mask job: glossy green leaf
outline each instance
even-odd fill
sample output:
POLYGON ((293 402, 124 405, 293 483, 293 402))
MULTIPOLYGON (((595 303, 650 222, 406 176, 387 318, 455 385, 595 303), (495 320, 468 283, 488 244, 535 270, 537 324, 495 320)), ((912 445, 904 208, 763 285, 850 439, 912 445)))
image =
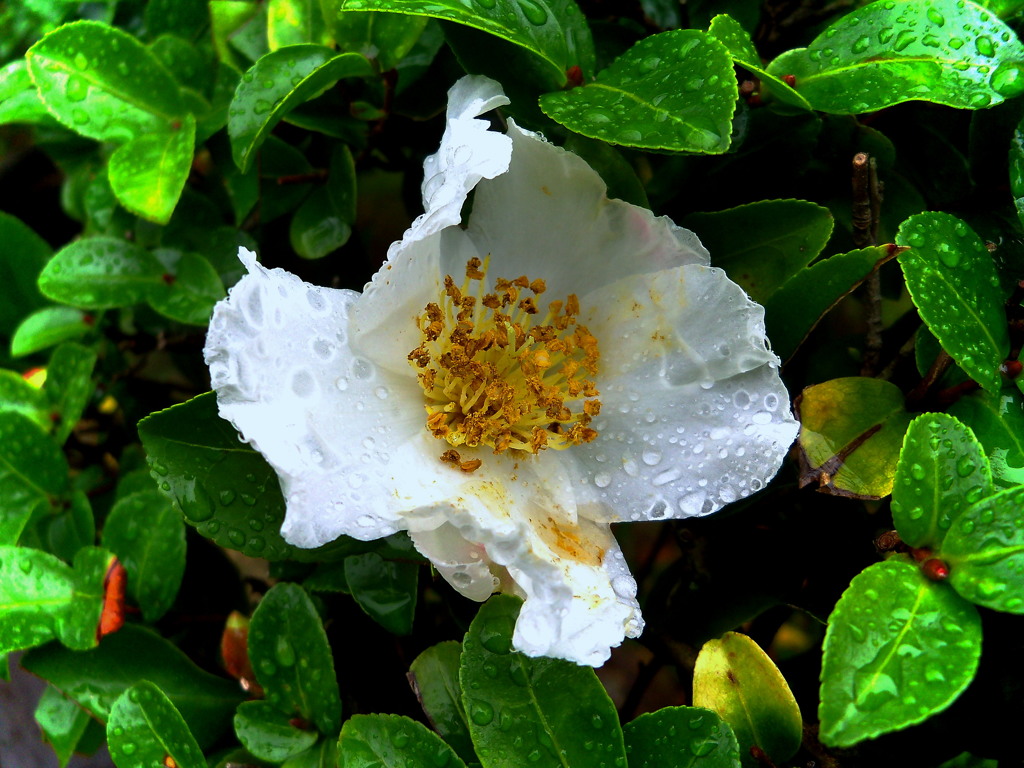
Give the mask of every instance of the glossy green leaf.
POLYGON ((981 623, 976 608, 961 599, 946 585, 928 581, 917 567, 899 558, 872 565, 853 579, 830 616, 825 640, 820 695, 820 738, 825 745, 843 747, 918 723, 948 707, 972 680, 978 665, 981 647, 981 623))
POLYGON ((806 110, 813 109, 802 95, 777 77, 769 73, 763 64, 750 36, 737 20, 726 14, 719 14, 712 19, 707 33, 720 41, 726 48, 735 62, 759 78, 762 90, 766 90, 773 97, 784 103, 806 110))
POLYGON ((220 545, 252 556, 278 560, 297 556, 298 551, 279 537, 285 507, 276 475, 260 454, 238 440, 238 434, 232 425, 218 416, 215 394, 208 393, 183 404, 149 415, 138 424, 139 433, 157 484, 179 507, 188 523, 220 545))
POLYGON ((787 280, 764 301, 766 330, 774 351, 784 360, 790 358, 820 319, 842 299, 847 296, 886 261, 895 254, 885 245, 856 250, 823 259, 799 271, 787 280))
POLYGON ((418 575, 420 568, 419 564, 385 560, 379 554, 371 553, 350 556, 345 559, 345 578, 349 589, 355 600, 368 615, 392 633, 402 635, 411 634, 416 603, 418 575))
POLYGON ((201 746, 208 747, 229 728, 232 714, 244 696, 236 683, 202 671, 171 643, 152 632, 136 625, 127 624, 118 631, 105 636, 99 646, 86 652, 73 652, 55 644, 31 650, 21 659, 23 667, 56 686, 105 723, 117 698, 139 680, 148 680, 159 686, 183 716, 201 746))
POLYGON ((85 309, 96 309, 129 306, 143 301, 162 280, 163 270, 160 264, 150 253, 123 239, 108 237, 94 237, 73 242, 61 250, 48 262, 39 278, 39 287, 44 294, 53 300, 85 309))
POLYGON ((465 764, 441 738, 421 724, 406 717, 395 715, 355 715, 345 723, 339 743, 339 764, 349 768, 376 768, 381 765, 390 768, 432 768, 437 765, 446 768, 465 768, 465 764))
POLYGON ((979 605, 1013 613, 1024 613, 1024 507, 1024 486, 1017 486, 982 499, 963 512, 954 522, 942 544, 940 556, 950 566, 950 583, 965 598, 979 605))
POLYGON ((0 411, 0 544, 15 544, 33 509, 56 509, 61 495, 67 492, 69 468, 57 442, 35 422, 21 413, 10 411, 0 411))
POLYGON ((346 221, 336 208, 326 187, 320 187, 312 193, 298 209, 290 221, 289 236, 291 245, 297 254, 308 259, 319 259, 338 249, 348 241, 352 231, 351 220, 346 221))
POLYGON ((641 715, 623 727, 630 768, 740 768, 740 752, 736 736, 730 726, 714 710, 698 707, 671 706, 641 715))
POLYGON ((172 34, 186 39, 195 38, 206 30, 210 23, 208 7, 204 0, 148 0, 144 12, 145 28, 151 35, 172 34))
POLYGON ((160 765, 173 765, 177 768, 206 768, 207 762, 181 714, 159 687, 147 681, 137 683, 123 693, 113 704, 107 724, 107 736, 111 757, 118 768, 149 768, 160 765))
MULTIPOLYGON (((212 52, 206 47, 198 46, 179 36, 165 33, 156 38, 149 46, 153 53, 176 79, 180 86, 191 89, 193 93, 208 94, 213 84, 215 72, 212 60, 212 52)), ((183 91, 183 96, 187 102, 188 95, 183 91)))
POLYGON ((992 392, 998 391, 1002 385, 1000 366, 1009 352, 1009 340, 1002 293, 994 262, 983 241, 962 221, 946 213, 928 212, 914 215, 902 223, 896 238, 897 243, 911 247, 898 256, 909 291, 922 319, 944 348, 962 369, 984 388, 992 392))
POLYGON ((121 30, 93 21, 78 21, 55 30, 33 46, 26 55, 31 75, 46 106, 57 119, 77 133, 97 140, 122 143, 151 132, 166 132, 174 123, 185 118, 185 108, 174 79, 154 55, 133 36, 121 30))
POLYGON ((970 505, 994 492, 990 468, 982 446, 968 427, 954 417, 939 412, 919 415, 908 427, 897 467, 891 505, 894 524, 903 541, 913 547, 938 547, 959 514, 970 505))
POLYGON ((228 130, 231 139, 233 159, 240 170, 246 172, 256 152, 274 126, 292 109, 318 95, 339 80, 345 78, 371 76, 374 70, 362 55, 351 53, 338 55, 332 49, 316 45, 298 45, 279 49, 263 57, 245 73, 237 89, 229 111, 228 130))
POLYGON ((962 398, 952 405, 949 412, 969 426, 985 449, 991 468, 993 479, 998 486, 1006 488, 1024 484, 1024 398, 1016 391, 1005 389, 998 393, 978 392, 971 396, 962 398))
POLYGON ((240 742, 254 757, 271 762, 279 763, 308 749, 317 741, 319 734, 314 730, 303 730, 293 725, 289 715, 281 713, 279 709, 267 701, 248 701, 239 706, 234 719, 235 732, 240 742))
MULTIPOLYGON (((72 490, 67 502, 54 513, 35 518, 32 522, 39 542, 38 546, 68 562, 72 561, 79 550, 96 542, 96 527, 95 518, 89 498, 82 490, 72 490)), ((23 545, 37 546, 35 540, 29 541, 30 534, 27 530, 19 543, 23 545)), ((84 475, 78 475, 77 480, 84 479, 84 475)))
POLYGON ((673 30, 646 38, 621 55, 593 81, 567 91, 545 94, 539 103, 548 116, 577 133, 616 144, 649 149, 719 154, 728 150, 731 139, 731 123, 736 101, 736 89, 731 60, 725 47, 715 39, 698 30, 673 30))
POLYGON ((911 415, 905 410, 903 393, 890 382, 864 377, 848 377, 833 380, 806 388, 793 404, 802 425, 799 441, 801 452, 801 486, 816 482, 831 494, 864 498, 879 498, 891 493, 900 449, 911 415))
POLYGON ((567 70, 578 65, 586 78, 592 75, 595 67, 594 45, 585 19, 574 0, 479 0, 474 4, 445 0, 430 3, 423 0, 343 0, 340 11, 382 11, 432 17, 472 27, 504 39, 533 53, 555 71, 551 74, 564 82, 567 70))
POLYGON ((26 317, 18 326, 11 341, 11 356, 18 357, 34 353, 61 342, 81 337, 92 330, 94 323, 94 316, 72 307, 59 306, 43 308, 26 317))
POLYGON ((23 124, 59 127, 59 124, 48 112, 28 72, 27 63, 23 58, 9 63, 0 68, 0 124, 25 123, 23 124))
POLYGON ((824 247, 834 229, 832 215, 826 208, 804 200, 766 200, 718 212, 692 214, 683 221, 684 226, 694 230, 711 254, 713 265, 721 268, 756 301, 764 303, 781 287, 814 260, 824 247))
POLYGON ((390 13, 347 11, 343 13, 338 12, 343 0, 322 0, 323 14, 333 20, 333 31, 336 42, 343 51, 360 53, 368 58, 376 59, 381 70, 387 71, 395 67, 413 48, 429 22, 428 17, 390 13))
POLYGON ((798 751, 802 738, 802 722, 798 705, 785 679, 765 652, 748 636, 728 631, 721 638, 706 642, 699 652, 693 672, 693 705, 716 711, 734 732, 745 765, 757 765, 750 755, 750 747, 757 746, 775 763, 783 763, 798 751))
POLYGON ((315 725, 323 735, 331 736, 339 731, 341 722, 341 704, 331 651, 320 619, 309 597, 299 585, 279 582, 266 593, 252 617, 248 638, 249 658, 258 680, 266 692, 268 701, 284 714, 297 713, 315 725))
POLYGON ((52 405, 52 413, 57 417, 54 421, 54 438, 61 444, 65 441, 80 418, 94 389, 92 374, 97 358, 95 351, 76 343, 67 342, 60 345, 53 353, 47 367, 47 376, 42 391, 52 405))
POLYGON ((196 122, 193 115, 187 114, 183 120, 167 129, 138 136, 119 147, 111 156, 109 163, 109 176, 112 188, 120 203, 128 210, 158 224, 166 224, 170 219, 191 169, 195 145, 196 122))
POLYGON ((469 718, 469 727, 479 760, 483 768, 520 768, 528 764, 540 768, 591 765, 594 755, 601 755, 608 765, 625 764, 625 749, 615 707, 592 669, 559 659, 526 656, 511 650, 513 630, 522 602, 517 597, 496 594, 481 606, 464 640, 460 674, 464 706, 469 718))
POLYGON ((471 762, 476 760, 472 744, 467 717, 462 701, 462 693, 459 677, 461 653, 461 644, 456 641, 445 641, 426 649, 411 664, 408 676, 411 685, 430 723, 463 760, 471 762))
POLYGON ((817 110, 841 114, 855 114, 877 110, 909 100, 923 100, 960 108, 984 108, 1024 93, 1024 47, 1010 28, 970 0, 914 0, 897 3, 890 0, 870 4, 838 19, 806 48, 798 48, 782 54, 768 66, 768 72, 776 77, 795 76, 795 89, 817 110))
POLYGON ((0 335, 11 336, 23 317, 43 305, 44 300, 37 287, 37 279, 51 254, 50 246, 37 234, 17 218, 0 211, 0 241, 5 245, 0 251, 0 282, 4 287, 4 301, 0 302, 0 335))
POLYGON ((95 646, 103 598, 103 583, 113 555, 94 546, 83 549, 76 554, 73 568, 50 554, 25 547, 0 546, 0 652, 29 648, 57 638, 70 649, 83 650, 95 646))
POLYGON ((330 45, 331 39, 320 6, 319 0, 269 0, 267 7, 267 32, 268 44, 271 51, 287 46, 305 44, 330 45))
POLYGON ((166 497, 154 489, 125 496, 113 506, 104 523, 102 544, 115 553, 127 571, 127 587, 147 622, 155 622, 170 608, 178 591, 185 568, 185 528, 181 516, 171 505, 166 497))
POLYGON ((42 389, 28 382, 25 378, 14 371, 6 369, 0 369, 0 410, 19 413, 37 424, 45 431, 52 427, 50 399, 43 393, 42 389))
POLYGON ((34 715, 44 737, 54 750, 57 757, 60 768, 64 768, 75 751, 91 720, 89 714, 79 705, 52 686, 47 686, 37 704, 34 715))
POLYGON ((150 306, 164 316, 182 323, 205 326, 211 317, 214 305, 226 295, 224 285, 216 270, 207 258, 199 254, 159 249, 153 253, 165 266, 167 277, 163 280, 163 284, 152 291, 148 298, 150 306))

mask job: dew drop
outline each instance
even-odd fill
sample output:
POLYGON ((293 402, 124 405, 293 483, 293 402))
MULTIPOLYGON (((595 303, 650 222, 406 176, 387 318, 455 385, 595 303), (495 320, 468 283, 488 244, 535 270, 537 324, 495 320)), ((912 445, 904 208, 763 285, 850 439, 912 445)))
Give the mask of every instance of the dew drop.
POLYGON ((995 50, 992 40, 987 36, 982 35, 975 39, 975 46, 979 54, 983 56, 990 57, 994 54, 995 50))
POLYGON ((493 721, 494 715, 493 708, 488 702, 480 700, 473 700, 470 704, 470 716, 474 723, 478 725, 488 725, 493 721))
POLYGON ((532 0, 518 0, 518 4, 524 15, 532 24, 539 26, 544 25, 548 19, 547 11, 540 5, 532 0))

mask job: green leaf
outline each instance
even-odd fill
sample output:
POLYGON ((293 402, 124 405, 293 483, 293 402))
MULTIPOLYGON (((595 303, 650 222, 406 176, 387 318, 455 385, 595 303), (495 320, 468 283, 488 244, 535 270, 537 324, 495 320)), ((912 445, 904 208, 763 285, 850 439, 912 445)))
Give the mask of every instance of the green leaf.
POLYGON ((178 591, 184 573, 186 548, 184 522, 165 496, 153 489, 148 491, 133 493, 117 501, 108 515, 103 528, 103 545, 115 553, 127 572, 127 587, 147 622, 155 622, 170 608, 178 591))
POLYGON ((462 645, 456 641, 445 641, 426 649, 411 664, 408 678, 428 720, 434 728, 464 761, 471 762, 476 760, 470 734, 468 721, 462 701, 462 693, 459 676, 462 645))
POLYGON ((843 747, 921 722, 947 707, 969 684, 977 668, 981 647, 981 623, 976 609, 956 595, 947 585, 929 582, 915 566, 898 558, 872 565, 854 578, 830 616, 825 640, 820 695, 820 738, 825 745, 843 747))
POLYGON ((232 714, 243 696, 236 683, 203 672, 170 642, 143 627, 127 624, 117 632, 104 637, 98 647, 85 652, 73 652, 54 644, 31 650, 22 659, 22 667, 56 686, 102 721, 107 721, 112 707, 120 695, 140 680, 148 680, 159 686, 181 713, 201 746, 208 747, 221 738, 230 725, 232 714))
POLYGON ((44 737, 54 750, 57 757, 60 768, 64 768, 75 751, 91 720, 89 714, 79 705, 52 686, 47 686, 39 700, 34 716, 42 731, 44 737))
POLYGON ((971 396, 962 398, 952 405, 949 412, 967 424, 984 447, 990 463, 994 482, 1001 487, 1012 487, 1024 483, 1024 398, 1016 391, 1005 389, 996 394, 980 391, 971 396))
POLYGON ((0 241, 5 245, 0 251, 0 282, 4 287, 4 299, 0 304, 0 335, 8 336, 13 334, 21 319, 45 303, 37 287, 37 279, 52 252, 48 244, 31 229, 15 217, 0 211, 0 241))
POLYGON ((717 39, 726 47, 734 61, 742 67, 758 77, 761 83, 761 88, 780 101, 805 110, 812 110, 811 105, 802 95, 777 77, 769 73, 761 63, 761 59, 748 33, 737 21, 727 14, 719 14, 712 19, 707 33, 717 39))
POLYGON ((511 650, 513 629, 522 603, 518 598, 508 595, 495 595, 482 605, 464 640, 460 676, 464 704, 474 745, 483 768, 519 768, 534 764, 538 768, 592 765, 594 755, 601 755, 608 765, 625 764, 625 748, 616 710, 593 670, 564 660, 541 657, 532 658, 511 650))
POLYGON ((249 631, 249 658, 258 681, 267 693, 267 700, 286 716, 296 712, 315 725, 322 734, 330 737, 338 732, 341 722, 341 704, 331 650, 319 616, 306 592, 298 585, 280 582, 268 591, 253 614, 249 631))
POLYGON ((160 284, 163 271, 158 261, 149 253, 136 245, 125 240, 111 237, 94 237, 73 242, 61 250, 48 262, 39 278, 39 287, 44 294, 53 300, 85 309, 97 309, 128 306, 141 302, 160 284))
POLYGON ((204 326, 208 324, 215 304, 226 296, 224 285, 216 270, 207 258, 199 254, 159 248, 154 254, 164 265, 166 270, 163 284, 152 291, 147 299, 151 307, 164 316, 182 323, 204 326))
POLYGON ((185 117, 185 109, 175 80, 153 54, 133 36, 121 30, 93 21, 78 21, 56 29, 33 46, 26 55, 30 73, 47 108, 62 123, 81 135, 101 141, 122 143, 151 132, 165 132, 185 117))
POLYGON ((343 13, 338 12, 343 0, 323 0, 322 4, 325 16, 333 22, 334 37, 342 51, 358 53, 376 61, 381 71, 387 71, 395 67, 414 47, 429 22, 425 16, 408 16, 391 13, 347 11, 343 13))
POLYGON ((838 495, 872 499, 888 495, 892 490, 897 462, 904 434, 912 416, 905 410, 903 393, 890 382, 863 377, 848 377, 833 380, 806 388, 793 404, 802 426, 799 438, 801 466, 801 487, 816 481, 829 492, 838 495))
POLYGON ((921 414, 912 421, 907 431, 897 467, 891 505, 894 524, 902 540, 913 547, 938 547, 952 524, 966 507, 992 493, 993 486, 990 468, 982 446, 968 427, 954 417, 939 413, 921 414))
POLYGON ((707 641, 699 652, 693 672, 693 705, 715 711, 730 725, 738 742, 744 765, 757 765, 749 750, 756 745, 776 764, 789 760, 799 749, 802 739, 802 722, 799 708, 785 679, 765 652, 748 636, 728 631, 720 639, 707 641))
POLYGON ((72 342, 64 342, 54 352, 47 367, 47 375, 42 391, 53 407, 53 413, 59 417, 54 426, 54 437, 58 443, 63 444, 80 418, 93 392, 94 387, 91 376, 98 356, 94 350, 72 342))
POLYGON ((856 114, 880 109, 909 100, 922 100, 962 108, 990 107, 1024 92, 1024 47, 1010 28, 970 0, 915 0, 901 3, 875 2, 844 16, 820 34, 808 47, 787 51, 768 65, 768 72, 776 77, 795 76, 795 89, 817 110, 840 114, 856 114))
POLYGON ((58 444, 36 423, 21 413, 10 411, 0 411, 0 544, 15 544, 32 511, 39 509, 55 510, 59 504, 59 497, 67 492, 69 468, 58 444))
POLYGON ((289 238, 292 247, 298 255, 308 259, 319 259, 338 249, 347 242, 352 232, 351 221, 346 221, 336 208, 326 187, 320 187, 313 192, 299 208, 291 220, 289 230, 289 238))
POLYGON ((0 124, 20 123, 50 127, 60 127, 59 123, 48 112, 29 74, 26 61, 23 59, 10 62, 0 68, 0 124))
POLYGON ((731 60, 725 47, 715 39, 698 30, 674 30, 647 37, 620 56, 592 82, 570 90, 543 95, 540 106, 548 116, 577 133, 616 144, 651 149, 719 154, 728 150, 731 139, 731 124, 736 102, 736 89, 731 60))
POLYGON ((465 768, 465 764, 442 739, 421 724, 406 717, 395 715, 355 715, 345 723, 339 743, 339 764, 349 768, 376 768, 381 765, 390 768, 426 768, 430 766, 444 766, 448 768, 465 768))
POLYGON ((36 423, 45 431, 52 427, 50 401, 40 388, 28 382, 25 378, 14 371, 6 369, 0 369, 0 411, 17 412, 36 423))
POLYGON ((828 209, 804 200, 765 200, 714 213, 695 213, 685 218, 684 226, 694 230, 711 254, 714 266, 720 267, 757 302, 764 303, 782 286, 807 266, 821 252, 833 231, 833 219, 828 209))
POLYGON ((1003 384, 999 367, 1009 354, 1009 339, 1001 289, 993 259, 980 238, 962 221, 946 213, 926 212, 912 216, 901 224, 896 239, 897 243, 911 247, 898 256, 909 292, 924 322, 957 364, 986 390, 996 393, 1003 384))
POLYGON ((1024 121, 1015 128, 1012 139, 1009 154, 1009 175, 1011 191, 1019 220, 1024 224, 1024 121))
POLYGON ((284 762, 280 768, 339 768, 337 752, 337 740, 332 738, 322 740, 308 750, 284 762))
POLYGON ((269 47, 271 51, 287 46, 303 44, 331 45, 331 37, 325 24, 324 16, 321 11, 319 0, 269 0, 267 8, 267 35, 269 47))
POLYGON ((787 280, 764 301, 766 330, 774 351, 784 360, 789 359, 823 316, 862 283, 870 274, 895 255, 887 245, 856 250, 823 259, 799 271, 787 280))
POLYGON ((351 53, 338 55, 330 48, 311 44, 291 46, 277 50, 260 58, 242 77, 229 110, 228 132, 231 139, 233 160, 240 170, 245 172, 253 159, 253 155, 276 124, 290 111, 299 105, 315 97, 341 79, 372 76, 374 70, 362 55, 351 53))
POLYGON ((623 727, 630 768, 739 768, 740 754, 736 736, 730 726, 713 710, 697 707, 671 706, 641 715, 623 727))
POLYGON ((177 504, 189 524, 219 545, 240 551, 251 556, 275 560, 295 558, 305 554, 315 557, 316 550, 300 551, 285 542, 278 533, 286 511, 276 474, 259 453, 239 441, 238 434, 231 424, 218 416, 215 393, 208 393, 183 404, 152 414, 139 422, 138 429, 149 463, 159 487, 177 504))
POLYGON ((151 768, 158 765, 174 765, 178 768, 206 768, 207 763, 195 739, 181 714, 159 687, 148 681, 141 681, 125 691, 113 704, 107 726, 107 735, 111 756, 118 768, 151 768))
POLYGON ((1017 486, 985 498, 965 510, 954 522, 943 542, 940 555, 950 567, 950 584, 965 598, 977 604, 997 610, 1020 614, 1024 612, 1024 525, 1021 513, 1024 503, 1024 486, 1017 486))
MULTIPOLYGON (((95 519, 89 498, 82 490, 72 490, 68 501, 55 513, 46 515, 33 521, 40 547, 66 561, 72 561, 81 548, 94 544, 96 540, 96 528, 95 519)), ((29 539, 30 534, 27 530, 19 543, 25 545, 36 546, 29 539)), ((75 479, 85 478, 84 473, 75 479)))
POLYGON ((415 563, 389 561, 374 552, 346 557, 345 562, 345 578, 349 589, 355 600, 367 614, 393 634, 404 635, 411 634, 416 604, 419 565, 415 563))
POLYGON ((137 137, 120 146, 109 158, 109 175, 111 186, 119 201, 126 209, 150 221, 160 224, 167 224, 175 208, 191 168, 195 146, 196 130, 195 116, 188 114, 182 121, 162 131, 148 133, 137 137))
POLYGON ((18 326, 11 341, 11 356, 16 357, 28 355, 64 341, 81 337, 92 330, 95 320, 92 315, 71 307, 44 307, 26 317, 18 326))
POLYGON ((235 732, 240 742, 254 757, 274 763, 279 763, 306 750, 315 744, 319 735, 316 730, 302 730, 292 724, 290 715, 284 714, 274 705, 266 701, 248 701, 239 706, 234 719, 235 732))
POLYGON ((595 67, 594 45, 585 18, 574 0, 485 0, 474 5, 450 0, 431 2, 424 0, 344 0, 341 4, 341 11, 382 11, 432 17, 475 28, 508 41, 533 53, 553 69, 552 75, 564 83, 567 70, 579 65, 585 78, 591 76, 595 67))

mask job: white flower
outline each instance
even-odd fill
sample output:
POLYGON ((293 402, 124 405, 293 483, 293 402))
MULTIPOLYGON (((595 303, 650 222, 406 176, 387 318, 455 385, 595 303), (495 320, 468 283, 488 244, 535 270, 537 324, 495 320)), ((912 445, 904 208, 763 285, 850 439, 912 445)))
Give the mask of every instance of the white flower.
POLYGON ((280 269, 267 270, 244 248, 239 255, 249 272, 216 307, 204 351, 222 414, 277 470, 288 509, 281 534, 294 545, 314 548, 343 534, 369 541, 405 529, 443 577, 461 594, 480 601, 499 588, 526 598, 514 634, 515 649, 599 666, 623 639, 643 631, 635 584, 609 526, 613 522, 704 516, 763 487, 774 475, 797 432, 775 357, 766 345, 762 309, 708 262, 708 254, 693 234, 644 209, 607 197, 605 184, 584 161, 509 122, 507 134, 494 133, 478 115, 508 102, 495 81, 467 76, 450 91, 447 126, 438 153, 427 159, 422 190, 426 211, 389 251, 388 261, 361 293, 315 287, 280 269), (471 190, 476 190, 468 225, 461 227, 462 208, 471 190))

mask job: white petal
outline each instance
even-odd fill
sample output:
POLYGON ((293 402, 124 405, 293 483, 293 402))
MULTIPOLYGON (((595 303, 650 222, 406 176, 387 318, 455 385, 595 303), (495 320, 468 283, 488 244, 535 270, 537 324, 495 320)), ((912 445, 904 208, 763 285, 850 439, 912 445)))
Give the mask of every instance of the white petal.
POLYGON ((776 473, 799 428, 790 413, 788 395, 777 373, 777 359, 766 346, 762 310, 718 269, 690 266, 651 275, 634 275, 582 299, 587 324, 598 339, 601 352, 599 386, 603 409, 592 425, 600 433, 594 442, 571 449, 583 472, 582 478, 601 490, 615 520, 662 519, 707 514, 762 488, 776 473))
MULTIPOLYGON (((618 200, 608 200, 604 182, 581 158, 522 130, 510 121, 509 134, 513 142, 512 161, 508 172, 477 186, 468 232, 480 253, 492 255, 491 276, 513 278, 525 273, 530 279, 543 278, 547 285, 547 296, 563 300, 570 292, 580 296, 626 275, 656 271, 685 264, 707 264, 707 253, 693 234, 678 227, 665 217, 655 217, 650 211, 618 200)), ((442 257, 442 272, 462 268, 446 255, 442 257)))

